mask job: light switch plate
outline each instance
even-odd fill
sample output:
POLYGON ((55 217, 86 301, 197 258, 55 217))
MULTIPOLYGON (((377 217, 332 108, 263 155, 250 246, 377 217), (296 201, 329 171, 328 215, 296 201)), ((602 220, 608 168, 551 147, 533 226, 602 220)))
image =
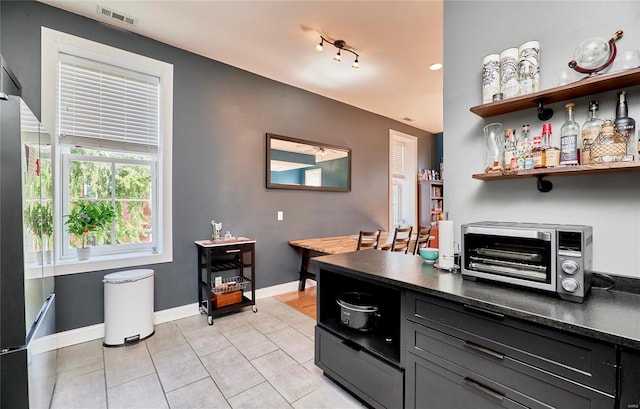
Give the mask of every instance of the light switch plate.
POLYGON ((283 221, 283 211, 278 211, 277 214, 277 220, 279 221, 283 221))

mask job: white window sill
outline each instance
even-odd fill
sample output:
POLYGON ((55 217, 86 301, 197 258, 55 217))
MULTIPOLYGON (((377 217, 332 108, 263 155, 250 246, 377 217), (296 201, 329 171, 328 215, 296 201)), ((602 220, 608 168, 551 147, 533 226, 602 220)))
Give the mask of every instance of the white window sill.
POLYGON ((163 253, 133 253, 107 256, 93 255, 87 260, 80 261, 76 259, 71 259, 57 260, 54 265, 50 264, 40 265, 30 264, 26 266, 26 272, 27 276, 32 276, 39 273, 44 267, 44 276, 57 276, 96 271, 135 267, 146 265, 170 262, 173 262, 171 250, 163 253))

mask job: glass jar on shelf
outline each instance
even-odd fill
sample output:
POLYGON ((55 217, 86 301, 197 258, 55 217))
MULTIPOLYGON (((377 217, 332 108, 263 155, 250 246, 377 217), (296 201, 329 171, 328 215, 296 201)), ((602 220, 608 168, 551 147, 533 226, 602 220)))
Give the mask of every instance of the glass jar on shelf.
POLYGON ((622 161, 626 154, 626 139, 619 133, 614 130, 614 122, 607 118, 602 125, 602 130, 591 146, 591 158, 594 163, 608 163, 622 161))
POLYGON ((485 139, 485 173, 500 173, 505 168, 503 167, 504 161, 504 146, 502 124, 500 123, 491 123, 483 128, 485 139))

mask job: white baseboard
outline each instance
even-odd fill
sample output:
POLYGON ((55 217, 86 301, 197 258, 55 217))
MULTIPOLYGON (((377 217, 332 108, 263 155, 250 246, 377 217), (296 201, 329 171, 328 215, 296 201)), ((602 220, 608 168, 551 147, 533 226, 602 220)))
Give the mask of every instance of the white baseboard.
MULTIPOLYGON (((93 325, 56 333, 42 338, 42 343, 51 349, 56 348, 61 348, 102 338, 104 338, 104 323, 93 325)), ((154 312, 153 321, 155 325, 199 314, 198 303, 195 303, 158 311, 154 312)), ((256 300, 270 297, 284 293, 294 291, 298 289, 299 281, 294 281, 256 290, 256 300)), ((315 281, 307 279, 306 286, 311 287, 316 285, 315 281)))
MULTIPOLYGON (((256 290, 256 300, 270 297, 289 292, 295 291, 298 289, 299 281, 295 281, 281 284, 256 290)), ((312 287, 316 285, 316 281, 308 279, 306 281, 306 287, 312 287)))

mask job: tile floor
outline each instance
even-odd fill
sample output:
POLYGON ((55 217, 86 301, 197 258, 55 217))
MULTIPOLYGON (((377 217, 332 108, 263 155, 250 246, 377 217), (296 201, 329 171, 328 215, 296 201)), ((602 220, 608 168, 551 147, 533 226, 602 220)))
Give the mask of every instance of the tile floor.
POLYGON ((332 408, 364 408, 362 404, 323 375, 321 370, 314 365, 314 330, 315 320, 274 298, 257 300, 258 313, 254 314, 250 309, 216 319, 213 326, 207 325, 205 317, 200 315, 157 325, 155 334, 146 340, 128 347, 104 348, 101 339, 60 349, 58 353, 58 377, 51 408, 56 409, 130 408, 134 409, 153 408, 332 408))

